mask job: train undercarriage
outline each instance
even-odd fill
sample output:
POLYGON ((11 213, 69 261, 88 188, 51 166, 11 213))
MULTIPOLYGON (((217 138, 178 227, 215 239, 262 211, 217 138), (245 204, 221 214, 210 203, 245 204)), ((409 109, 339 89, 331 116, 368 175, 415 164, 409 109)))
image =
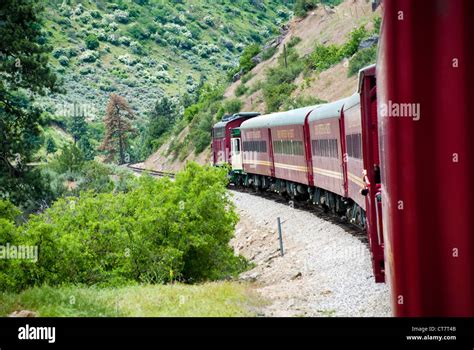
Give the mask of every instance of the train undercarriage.
POLYGON ((247 173, 239 171, 232 171, 229 175, 230 182, 239 187, 253 188, 256 191, 267 191, 274 192, 290 200, 303 201, 308 202, 338 216, 343 220, 351 223, 363 229, 366 227, 366 216, 365 211, 350 198, 345 198, 334 193, 318 187, 314 187, 294 182, 261 175, 247 173))

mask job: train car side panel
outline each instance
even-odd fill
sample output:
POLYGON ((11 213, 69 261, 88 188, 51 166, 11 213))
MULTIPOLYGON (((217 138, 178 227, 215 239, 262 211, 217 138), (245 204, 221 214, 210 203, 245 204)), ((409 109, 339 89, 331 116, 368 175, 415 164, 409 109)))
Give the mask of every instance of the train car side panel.
POLYGON ((289 125, 287 126, 279 126, 271 128, 272 142, 274 158, 275 176, 277 178, 308 185, 309 184, 307 164, 306 161, 306 151, 304 145, 304 134, 303 125, 289 125))
POLYGON ((329 118, 311 122, 309 127, 310 133, 314 184, 323 189, 330 191, 343 197, 345 197, 343 163, 343 151, 341 145, 340 118, 329 118))

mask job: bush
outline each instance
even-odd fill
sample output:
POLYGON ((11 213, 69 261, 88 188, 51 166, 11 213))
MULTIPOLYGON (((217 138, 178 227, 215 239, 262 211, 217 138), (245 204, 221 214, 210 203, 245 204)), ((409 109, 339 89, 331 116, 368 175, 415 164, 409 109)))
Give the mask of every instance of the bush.
POLYGON ((323 71, 340 62, 344 58, 350 57, 356 53, 361 42, 368 34, 364 26, 354 30, 350 34, 349 40, 343 46, 331 45, 326 46, 324 45, 318 44, 313 52, 309 56, 306 63, 308 68, 318 72, 323 71))
POLYGON ((315 8, 317 5, 319 1, 317 0, 297 0, 295 1, 293 10, 295 15, 298 17, 302 17, 306 16, 307 12, 315 8))
MULTIPOLYGON (((237 217, 226 189, 226 170, 209 167, 201 167, 191 162, 172 182, 166 178, 158 180, 145 176, 137 180, 137 185, 127 193, 110 193, 96 194, 84 191, 80 196, 59 200, 42 214, 32 216, 28 222, 16 228, 9 214, 0 227, 0 243, 9 242, 19 245, 38 246, 41 258, 35 263, 24 260, 2 260, 0 272, 0 289, 16 291, 32 286, 47 284, 52 286, 68 283, 104 286, 122 284, 131 281, 162 283, 178 280, 188 282, 211 280, 237 275, 245 266, 245 260, 235 256, 229 242, 233 235, 237 217)), ((7 206, 0 203, 0 209, 7 206)))
POLYGON ((310 55, 308 60, 308 64, 311 69, 316 71, 321 72, 329 68, 335 64, 341 61, 342 58, 341 51, 339 47, 335 45, 329 45, 327 46, 318 44, 315 49, 310 55))
POLYGON ((287 45, 288 48, 292 48, 302 41, 302 39, 301 38, 297 36, 293 36, 290 40, 287 45))
POLYGON ((254 57, 259 54, 261 49, 259 45, 254 44, 247 47, 245 49, 242 54, 239 62, 239 66, 229 71, 228 76, 229 79, 232 79, 235 74, 241 71, 243 75, 253 69, 256 65, 256 63, 251 59, 254 57))
POLYGON ((69 61, 68 57, 67 57, 63 55, 58 58, 58 62, 63 66, 67 66, 69 65, 69 61))
POLYGON ((349 77, 354 75, 358 73, 360 69, 365 67, 376 62, 377 48, 378 47, 374 46, 369 48, 363 49, 356 53, 351 59, 349 63, 348 74, 349 77))
POLYGON ((240 67, 243 71, 245 73, 249 71, 254 68, 256 64, 252 61, 252 58, 256 56, 260 51, 260 47, 257 45, 249 45, 244 51, 240 59, 240 67))
POLYGON ((277 50, 277 47, 271 47, 267 49, 262 53, 262 60, 265 61, 273 57, 277 50))
POLYGON ((93 34, 89 34, 86 38, 85 40, 86 46, 88 49, 93 50, 97 49, 99 46, 99 41, 97 36, 93 34))
POLYGON ((248 87, 244 84, 242 83, 240 84, 239 84, 235 91, 235 95, 238 97, 242 96, 248 91, 248 87))
POLYGON ((267 112, 273 112, 278 111, 285 102, 290 98, 291 94, 297 87, 292 83, 304 69, 303 63, 299 58, 297 53, 292 49, 287 49, 287 58, 288 66, 285 66, 284 57, 280 56, 278 60, 278 66, 268 70, 266 80, 262 87, 264 99, 267 107, 267 112))
POLYGON ((350 57, 356 53, 359 47, 361 41, 368 35, 367 31, 363 25, 359 28, 354 30, 350 33, 350 37, 348 41, 341 47, 341 51, 340 55, 343 57, 350 57))
POLYGON ((224 109, 225 113, 233 114, 236 113, 240 112, 241 109, 243 104, 241 100, 237 99, 229 99, 231 100, 227 100, 224 104, 224 109))
POLYGON ((96 61, 98 57, 98 53, 97 53, 94 51, 88 50, 84 52, 79 56, 79 60, 86 62, 92 63, 96 61))
POLYGON ((247 73, 241 77, 241 81, 244 85, 245 84, 254 77, 254 73, 253 75, 251 72, 249 72, 247 73))

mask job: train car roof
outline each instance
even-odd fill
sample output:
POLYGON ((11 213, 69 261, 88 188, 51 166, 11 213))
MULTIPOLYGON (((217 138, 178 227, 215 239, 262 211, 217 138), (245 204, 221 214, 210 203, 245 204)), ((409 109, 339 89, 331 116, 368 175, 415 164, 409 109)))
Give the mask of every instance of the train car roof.
POLYGON ((213 128, 224 127, 230 122, 238 119, 245 118, 252 118, 260 115, 262 113, 256 112, 240 112, 232 115, 228 115, 223 117, 222 120, 217 123, 213 126, 213 128))
POLYGON ((359 77, 358 86, 358 92, 360 93, 362 85, 362 82, 365 75, 375 75, 376 73, 376 64, 372 64, 372 65, 367 66, 359 70, 358 77, 359 77))
POLYGON ((305 107, 288 111, 275 113, 264 115, 250 119, 242 123, 240 127, 242 130, 254 128, 266 128, 278 126, 293 125, 303 125, 306 117, 312 110, 320 108, 323 105, 315 105, 313 106, 305 107))
POLYGON ((356 93, 351 96, 347 98, 345 103, 343 107, 345 111, 346 110, 358 104, 360 104, 360 94, 358 93, 356 93))
POLYGON ((321 108, 316 109, 311 112, 308 118, 309 123, 310 122, 323 119, 338 117, 340 117, 342 109, 344 105, 350 98, 346 98, 322 105, 321 108))

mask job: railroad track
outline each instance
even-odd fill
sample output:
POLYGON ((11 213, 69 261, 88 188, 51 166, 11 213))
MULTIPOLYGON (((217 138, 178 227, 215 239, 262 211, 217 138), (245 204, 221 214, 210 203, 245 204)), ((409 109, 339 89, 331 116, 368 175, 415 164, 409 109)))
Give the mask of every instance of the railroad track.
POLYGON ((126 167, 137 173, 146 173, 152 175, 150 176, 159 177, 165 177, 174 178, 175 176, 175 174, 173 173, 160 171, 152 170, 145 169, 129 165, 126 167))
POLYGON ((368 246, 369 243, 366 231, 360 227, 345 220, 344 220, 339 216, 330 212, 326 211, 322 208, 314 205, 308 202, 295 200, 291 200, 274 192, 266 191, 256 191, 253 189, 243 187, 229 186, 228 189, 232 191, 250 194, 271 200, 277 203, 284 204, 292 208, 307 211, 318 217, 341 227, 348 233, 355 237, 368 246))

